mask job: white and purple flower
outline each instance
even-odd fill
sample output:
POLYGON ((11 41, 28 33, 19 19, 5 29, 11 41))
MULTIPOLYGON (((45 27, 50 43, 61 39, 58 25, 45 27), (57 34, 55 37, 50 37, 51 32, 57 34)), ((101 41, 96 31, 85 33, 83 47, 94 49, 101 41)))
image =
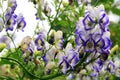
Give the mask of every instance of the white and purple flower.
POLYGON ((18 17, 17 15, 17 29, 19 29, 23 31, 25 31, 23 29, 25 28, 26 24, 26 22, 22 14, 21 13, 18 17))
POLYGON ((12 12, 13 14, 16 9, 17 5, 17 4, 16 0, 8 0, 8 8, 9 6, 12 10, 12 12))
POLYGON ((44 32, 40 32, 35 40, 35 45, 37 46, 37 50, 41 51, 45 49, 45 41, 46 37, 44 32))
POLYGON ((24 60, 24 62, 26 62, 27 64, 27 62, 32 60, 34 56, 34 45, 32 41, 32 38, 30 36, 26 36, 26 38, 25 36, 21 42, 20 48, 21 48, 24 60))
POLYGON ((6 10, 5 17, 5 25, 6 31, 11 30, 9 31, 13 31, 14 27, 14 26, 16 23, 16 17, 18 17, 14 14, 12 14, 12 12, 11 8, 9 8, 6 10))

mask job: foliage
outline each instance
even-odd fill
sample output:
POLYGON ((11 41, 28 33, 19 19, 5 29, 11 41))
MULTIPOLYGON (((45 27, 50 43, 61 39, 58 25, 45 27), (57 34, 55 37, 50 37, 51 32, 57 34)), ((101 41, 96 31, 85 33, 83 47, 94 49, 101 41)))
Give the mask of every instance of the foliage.
POLYGON ((81 80, 88 79, 92 80, 96 79, 103 80, 103 79, 110 80, 120 80, 120 39, 119 41, 120 35, 119 36, 120 28, 120 20, 117 24, 111 21, 109 22, 109 15, 110 10, 113 14, 120 15, 120 10, 118 7, 119 5, 112 0, 90 0, 93 2, 89 2, 89 0, 69 0, 66 2, 63 0, 53 0, 52 2, 48 2, 43 0, 29 0, 29 2, 32 2, 37 12, 35 15, 37 20, 40 22, 47 20, 50 28, 46 34, 44 29, 40 28, 39 23, 36 26, 35 32, 33 37, 27 36, 21 41, 19 45, 14 43, 14 36, 17 30, 20 30, 24 32, 24 28, 26 27, 26 23, 24 15, 16 15, 15 11, 17 7, 17 0, 0 0, 0 8, 2 11, 0 14, 0 32, 5 31, 5 35, 1 36, 0 41, 0 75, 0 79, 11 80, 46 80, 50 79, 55 80, 70 80, 83 79, 81 80), (7 1, 7 7, 4 12, 2 4, 7 1), (53 9, 49 6, 51 3, 54 8, 56 13, 52 14, 53 9), (13 49, 10 44, 12 42, 14 45, 13 49), (111 35, 111 40, 110 37, 110 33, 111 35))

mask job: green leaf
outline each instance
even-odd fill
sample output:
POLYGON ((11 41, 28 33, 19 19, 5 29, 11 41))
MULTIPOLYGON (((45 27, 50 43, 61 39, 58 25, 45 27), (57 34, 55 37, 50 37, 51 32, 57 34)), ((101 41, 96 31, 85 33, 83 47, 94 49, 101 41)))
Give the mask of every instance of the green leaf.
POLYGON ((119 40, 120 37, 120 33, 119 35, 120 29, 120 25, 119 27, 120 23, 115 24, 117 23, 111 23, 110 28, 109 26, 111 34, 112 45, 115 46, 117 43, 120 47, 120 38, 119 40))
POLYGON ((120 15, 120 9, 114 7, 113 6, 111 10, 114 14, 119 15, 120 15))
POLYGON ((0 62, 0 66, 4 65, 5 64, 9 64, 14 65, 16 63, 6 60, 1 60, 0 62))

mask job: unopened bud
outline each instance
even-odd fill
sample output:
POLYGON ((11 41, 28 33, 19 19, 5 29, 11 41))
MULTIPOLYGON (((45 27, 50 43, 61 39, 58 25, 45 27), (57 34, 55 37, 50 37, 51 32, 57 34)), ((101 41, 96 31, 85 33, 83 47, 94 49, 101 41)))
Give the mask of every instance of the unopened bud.
POLYGON ((86 70, 84 69, 80 71, 80 74, 86 74, 86 70))
POLYGON ((6 44, 4 43, 0 43, 0 53, 6 46, 6 44))

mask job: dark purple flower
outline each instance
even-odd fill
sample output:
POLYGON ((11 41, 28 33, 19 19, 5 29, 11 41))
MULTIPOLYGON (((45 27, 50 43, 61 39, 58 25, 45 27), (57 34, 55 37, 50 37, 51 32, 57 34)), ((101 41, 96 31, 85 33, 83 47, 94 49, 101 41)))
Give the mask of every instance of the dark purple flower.
POLYGON ((92 68, 93 72, 92 72, 91 76, 95 77, 98 76, 103 67, 104 63, 101 59, 97 59, 95 63, 94 63, 92 68))
POLYGON ((42 58, 45 63, 45 67, 48 62, 48 58, 47 60, 46 55, 45 53, 42 57, 42 58))

